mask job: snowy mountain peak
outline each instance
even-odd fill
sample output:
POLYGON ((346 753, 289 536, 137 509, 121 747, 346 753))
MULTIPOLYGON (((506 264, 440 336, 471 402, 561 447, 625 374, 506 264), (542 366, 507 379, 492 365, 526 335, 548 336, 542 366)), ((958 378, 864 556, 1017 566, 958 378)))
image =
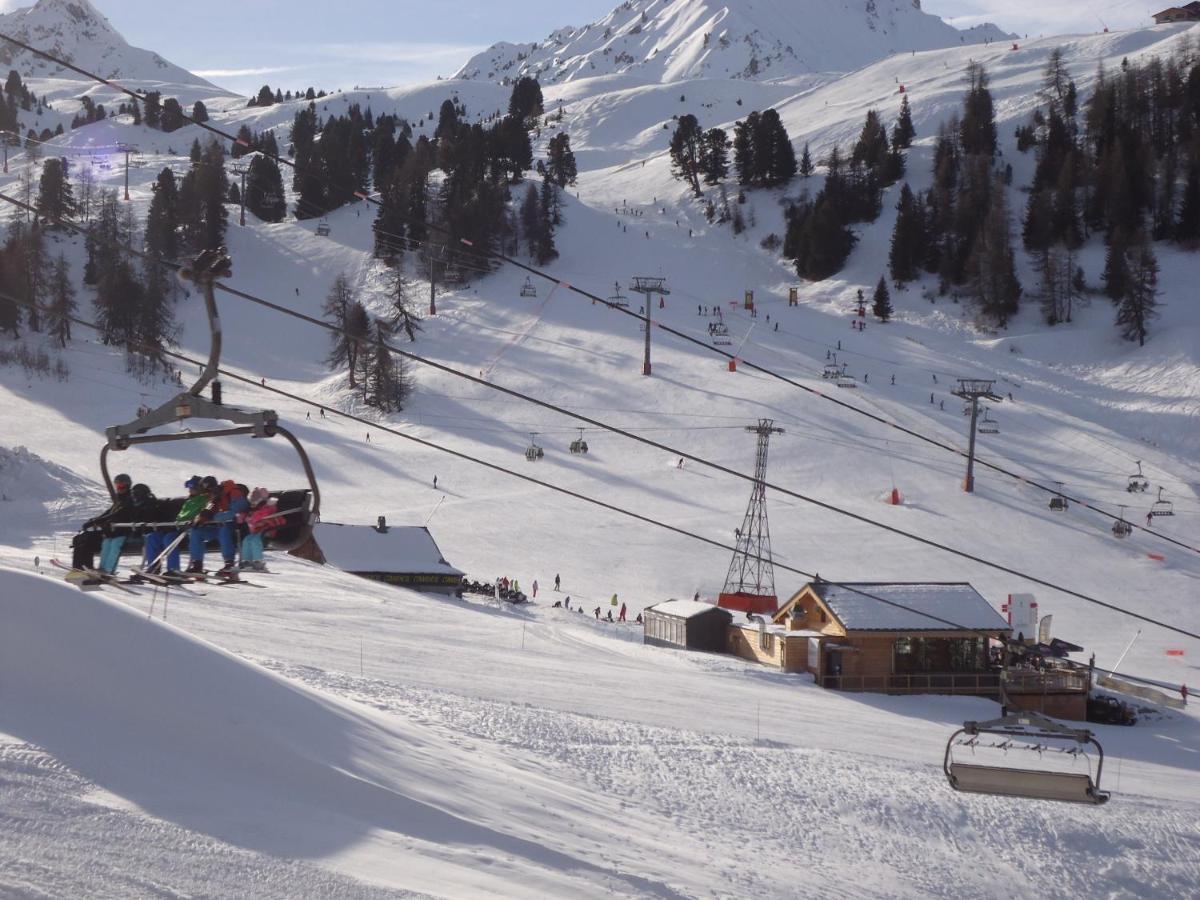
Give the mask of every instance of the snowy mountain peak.
MULTIPOLYGON (((131 46, 103 15, 87 0, 39 0, 33 5, 0 15, 0 31, 54 55, 107 77, 145 81, 212 86, 201 78, 165 60, 156 53, 131 46)), ((75 74, 40 57, 5 42, 0 42, 0 64, 16 69, 23 76, 77 78, 75 74)))
POLYGON ((521 76, 535 76, 544 84, 562 83, 593 76, 634 73, 642 80, 663 83, 706 77, 764 80, 820 71, 849 71, 901 51, 925 50, 1011 37, 992 24, 962 32, 920 9, 920 0, 862 0, 862 7, 852 7, 840 0, 807 0, 786 4, 755 0, 627 0, 596 24, 556 29, 544 41, 531 44, 498 43, 469 60, 454 77, 509 82, 521 76))

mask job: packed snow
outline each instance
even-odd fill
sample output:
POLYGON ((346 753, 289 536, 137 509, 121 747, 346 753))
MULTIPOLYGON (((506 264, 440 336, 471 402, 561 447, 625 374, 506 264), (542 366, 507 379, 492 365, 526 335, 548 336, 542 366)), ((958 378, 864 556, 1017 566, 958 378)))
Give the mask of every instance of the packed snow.
MULTIPOLYGON (((516 608, 428 597, 278 554, 256 588, 196 585, 198 595, 75 591, 45 560, 67 556, 70 532, 104 503, 96 462, 106 428, 174 395, 171 378, 131 379, 121 353, 82 331, 60 354, 72 375, 65 383, 0 367, 0 558, 0 895, 508 896, 1194 896, 1200 880, 1200 718, 1147 704, 1136 728, 1096 725, 1113 800, 1101 808, 958 795, 940 772, 946 740, 964 720, 990 718, 997 706, 979 698, 842 694, 737 658, 644 646, 637 625, 596 620, 614 593, 634 614, 672 597, 716 598, 730 560, 723 552, 269 392, 271 386, 357 412, 343 381, 327 372, 325 333, 222 295, 226 366, 266 385, 226 382, 227 402, 275 409, 312 456, 328 521, 427 525, 448 560, 475 578, 516 577, 535 602, 516 608)), ((837 278, 799 286, 800 307, 786 306, 794 274, 759 242, 781 228, 783 191, 749 193, 745 235, 708 223, 665 159, 671 114, 694 110, 707 128, 775 104, 798 145, 811 140, 815 156, 856 134, 869 107, 892 116, 905 83, 920 136, 907 164, 914 189, 927 183, 931 135, 959 104, 966 60, 982 59, 993 79, 1004 157, 1027 184, 1033 161, 1014 150, 1012 128, 1029 114, 1046 55, 1059 44, 1084 91, 1097 66, 1169 52, 1197 29, 1167 26, 1130 32, 899 54, 842 77, 794 72, 773 82, 584 78, 546 87, 579 154, 580 182, 567 196, 553 277, 603 295, 635 275, 665 275, 673 292, 654 318, 701 337, 717 305, 742 356, 885 418, 962 447, 966 423, 950 390, 956 376, 997 378, 999 435, 980 437, 980 455, 1140 521, 1151 499, 1124 491, 1135 459, 1175 503, 1176 515, 1153 528, 1194 547, 1200 515, 1200 316, 1191 297, 1195 254, 1159 246, 1165 305, 1145 349, 1120 340, 1100 297, 1068 327, 1046 328, 1030 303, 1004 333, 981 329, 958 304, 923 297, 921 283, 894 293, 896 320, 855 333, 846 327, 856 290, 872 287, 883 269, 897 187, 837 278), (862 384, 848 399, 819 376, 834 351, 862 384), (757 295, 754 319, 738 303, 747 288, 757 295)), ((414 402, 388 423, 398 430, 732 545, 751 484, 705 468, 700 458, 751 473, 756 419, 774 418, 769 481, 1195 632, 1200 556, 1141 532, 1117 542, 1106 520, 1077 505, 1059 514, 1028 484, 977 468, 975 494, 961 492, 962 460, 656 331, 653 377, 641 376, 642 335, 633 320, 546 282, 522 299, 523 273, 505 268, 440 295, 413 352, 652 438, 664 451, 588 427, 586 457, 567 453, 577 422, 418 365, 414 402), (525 461, 531 431, 547 455, 525 461)), ((1120 672, 1172 685, 1196 682, 1197 642, 767 490, 777 561, 846 582, 968 582, 997 610, 1009 592, 1032 592, 1060 635, 1120 672)), ((307 223, 229 225, 234 285, 315 316, 335 275, 344 271, 373 312, 386 308, 381 265, 370 256, 372 209, 361 203, 330 214, 328 238, 307 223)), ((110 463, 169 496, 195 471, 286 489, 300 477, 290 447, 238 437, 220 445, 177 442, 111 454, 110 463)), ((52 151, 70 156, 136 137, 144 165, 130 171, 132 207, 143 216, 153 178, 165 164, 183 170, 194 127, 167 135, 111 120, 55 138, 52 151)), ((456 79, 412 88, 338 93, 318 103, 323 116, 357 103, 418 121, 456 94, 473 117, 506 107, 506 87, 456 79)), ((287 128, 297 104, 251 109, 198 84, 180 102, 203 98, 221 127, 287 128)), ((204 358, 208 331, 195 294, 178 302, 183 351, 204 358)), ((62 233, 52 240, 81 272, 83 241, 62 233)), ((786 598, 806 580, 779 567, 775 583, 786 598)), ((1097 282, 1103 248, 1092 242, 1080 259, 1097 282)), ((17 154, 2 185, 8 194, 30 161, 17 154)), ((98 179, 115 187, 124 175, 113 157, 98 179)), ((72 95, 66 80, 32 81, 64 98, 72 95)), ((410 267, 415 299, 429 294, 410 267)))

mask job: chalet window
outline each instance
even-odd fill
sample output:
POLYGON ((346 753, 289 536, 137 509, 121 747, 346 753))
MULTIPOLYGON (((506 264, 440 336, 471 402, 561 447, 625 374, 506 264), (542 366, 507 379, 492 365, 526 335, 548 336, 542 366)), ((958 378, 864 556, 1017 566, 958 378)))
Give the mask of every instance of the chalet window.
POLYGON ((927 671, 925 638, 898 637, 894 645, 894 671, 898 674, 902 674, 927 671))
POLYGON ((951 671, 962 671, 969 672, 978 671, 983 668, 984 654, 984 644, 982 638, 973 637, 949 640, 949 663, 951 671))

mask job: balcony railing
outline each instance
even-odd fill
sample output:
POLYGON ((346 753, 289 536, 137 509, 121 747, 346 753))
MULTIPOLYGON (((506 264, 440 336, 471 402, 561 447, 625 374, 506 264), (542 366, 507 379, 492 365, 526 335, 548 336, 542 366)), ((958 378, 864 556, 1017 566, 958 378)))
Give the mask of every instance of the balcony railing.
POLYGON ((1071 671, 1061 670, 1035 671, 1013 670, 1007 671, 1005 684, 1008 691, 1015 694, 1068 693, 1087 693, 1089 689, 1089 674, 1085 671, 1071 671))
POLYGON ((870 692, 900 694, 925 693, 995 696, 999 694, 999 672, 981 672, 977 673, 919 673, 878 676, 824 676, 821 683, 826 688, 851 692, 870 692))

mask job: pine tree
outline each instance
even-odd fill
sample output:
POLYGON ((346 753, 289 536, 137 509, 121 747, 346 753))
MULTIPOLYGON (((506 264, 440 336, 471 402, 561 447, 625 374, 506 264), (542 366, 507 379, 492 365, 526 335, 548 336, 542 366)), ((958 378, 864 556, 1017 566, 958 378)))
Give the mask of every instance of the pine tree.
POLYGON ((137 352, 152 370, 160 366, 166 368, 167 362, 164 351, 174 338, 174 315, 171 300, 172 281, 169 269, 155 260, 146 260, 143 264, 143 283, 133 328, 138 347, 137 352))
POLYGON ((345 274, 341 273, 337 277, 323 305, 323 311, 338 331, 331 333, 332 347, 327 362, 336 369, 344 366, 348 372, 350 389, 356 388, 363 340, 367 338, 370 328, 370 319, 363 305, 355 299, 345 274))
MULTIPOLYGON (((1182 196, 1179 215, 1175 225, 1175 239, 1186 246, 1200 241, 1200 157, 1189 166, 1187 179, 1182 196)), ((1200 95, 1200 75, 1193 80, 1197 86, 1197 94, 1200 95)), ((1200 110, 1200 100, 1196 105, 1200 110)))
POLYGON ((269 85, 264 84, 259 91, 253 100, 253 106, 266 107, 273 105, 275 101, 274 93, 270 89, 269 85))
POLYGON ((245 202, 246 208, 264 222, 281 222, 286 214, 286 203, 282 178, 278 166, 274 160, 262 154, 255 154, 250 163, 246 180, 245 202))
POLYGON ((533 184, 529 184, 527 188, 519 210, 520 227, 526 241, 529 257, 536 257, 542 241, 542 220, 538 189, 533 184))
POLYGON ((872 312, 882 322, 886 322, 891 318, 893 310, 888 289, 885 278, 881 276, 873 294, 872 312))
POLYGON ((959 134, 962 149, 965 155, 982 155, 990 157, 994 155, 996 148, 996 132, 993 101, 988 85, 988 77, 982 65, 972 61, 967 67, 966 74, 968 82, 968 91, 964 99, 964 105, 959 134))
POLYGON ((1137 340, 1140 346, 1144 346, 1149 321, 1157 316, 1157 289, 1159 268, 1151 244, 1144 234, 1140 234, 1131 247, 1129 254, 1129 285, 1120 302, 1116 317, 1116 324, 1121 327, 1123 337, 1128 340, 1137 340))
POLYGON ((808 143, 806 142, 804 145, 801 159, 799 165, 799 174, 806 179, 812 176, 815 170, 811 157, 808 143))
POLYGON ((205 104, 198 99, 193 106, 191 117, 196 123, 203 123, 208 121, 209 117, 205 104))
POLYGON ((702 152, 702 130, 695 115, 685 114, 679 117, 677 126, 670 139, 670 156, 672 163, 672 174, 684 180, 690 185, 695 196, 702 196, 699 181, 700 163, 702 152))
POLYGON ((575 158, 570 146, 569 135, 565 132, 561 132, 550 139, 548 146, 548 153, 546 166, 547 178, 559 187, 565 187, 569 184, 575 184, 577 173, 577 167, 575 158))
POLYGON ((369 361, 364 380, 365 399, 367 404, 385 413, 394 413, 402 410, 413 389, 412 380, 407 371, 407 365, 404 357, 389 350, 384 344, 391 337, 388 325, 383 320, 376 320, 372 330, 375 343, 364 350, 364 357, 369 361))
POLYGON ((389 268, 390 278, 391 313, 386 322, 391 333, 403 332, 410 342, 415 341, 417 332, 421 331, 420 317, 406 293, 407 284, 405 279, 401 262, 397 262, 389 268))
POLYGON ((71 319, 77 308, 74 285, 71 278, 69 265, 64 255, 60 253, 54 262, 49 285, 49 306, 46 316, 47 333, 64 348, 71 337, 71 319))
POLYGON ((182 107, 176 98, 171 97, 163 101, 162 105, 160 122, 161 130, 165 133, 170 133, 177 130, 185 124, 182 107))
POLYGON ((50 221, 50 227, 63 227, 56 224, 58 220, 71 218, 76 212, 76 206, 68 176, 66 159, 50 158, 43 163, 36 206, 39 212, 50 221))
POLYGON ((536 79, 524 75, 514 83, 508 107, 508 116, 526 126, 544 113, 542 91, 536 79))
POLYGON ((893 128, 892 137, 893 146, 902 149, 908 149, 916 133, 913 125, 907 93, 902 98, 899 116, 893 128))
POLYGON ((554 242, 554 226, 561 221, 556 186, 547 178, 542 183, 541 193, 539 198, 540 238, 537 257, 538 264, 542 265, 556 259, 559 255, 554 242))
POLYGON ((728 138, 726 132, 720 128, 713 128, 704 132, 701 148, 701 156, 700 167, 706 184, 715 185, 721 182, 728 174, 729 167, 728 158, 728 138))
POLYGON ((889 253, 889 269, 893 280, 899 287, 917 278, 926 254, 926 240, 923 204, 912 192, 907 183, 902 186, 897 208, 898 212, 889 253))
POLYGON ((1002 327, 1006 327, 1008 321, 1017 311, 1021 288, 1015 272, 1015 260, 1010 238, 1008 215, 1003 182, 997 176, 992 185, 985 219, 976 235, 967 266, 972 294, 982 314, 994 320, 1002 327))
POLYGON ((1128 245, 1124 231, 1118 228, 1108 235, 1104 268, 1102 276, 1105 293, 1115 304, 1119 304, 1129 292, 1131 276, 1127 256, 1128 245))

